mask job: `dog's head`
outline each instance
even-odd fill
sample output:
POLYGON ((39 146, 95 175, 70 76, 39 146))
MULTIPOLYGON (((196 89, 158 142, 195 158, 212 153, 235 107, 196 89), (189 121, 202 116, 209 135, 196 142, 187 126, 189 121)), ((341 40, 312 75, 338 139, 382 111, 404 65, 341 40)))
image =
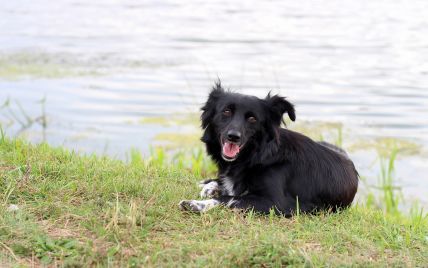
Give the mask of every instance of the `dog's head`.
MULTIPOLYGON (((202 108, 203 113, 201 114, 202 127, 205 131, 202 140, 206 143, 217 145, 215 150, 220 150, 220 154, 222 159, 229 162, 236 160, 245 149, 249 153, 254 148, 263 141, 271 140, 278 137, 278 130, 282 121, 283 114, 287 113, 291 120, 295 121, 295 113, 294 106, 283 97, 277 95, 271 96, 269 93, 265 99, 261 99, 251 96, 228 92, 224 90, 219 81, 210 93, 207 101, 202 108)), ((208 152, 216 156, 218 152, 208 152)))

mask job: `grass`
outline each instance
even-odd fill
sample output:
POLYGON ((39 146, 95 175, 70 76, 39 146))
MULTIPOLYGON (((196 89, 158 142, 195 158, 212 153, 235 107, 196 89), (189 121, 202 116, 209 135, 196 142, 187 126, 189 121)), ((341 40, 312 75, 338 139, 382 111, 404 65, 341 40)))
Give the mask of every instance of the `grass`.
POLYGON ((45 144, 32 145, 18 139, 8 139, 1 131, 0 138, 0 266, 51 266, 150 267, 204 266, 265 267, 294 266, 299 267, 337 266, 376 267, 382 266, 411 267, 428 266, 428 218, 421 210, 417 210, 409 217, 396 212, 392 213, 366 205, 357 205, 348 210, 335 214, 326 213, 316 216, 300 215, 287 219, 272 215, 262 216, 250 212, 246 214, 221 208, 217 208, 203 215, 190 214, 179 211, 177 204, 181 199, 198 198, 197 181, 214 171, 202 152, 195 151, 193 156, 184 152, 177 152, 178 156, 171 159, 161 151, 153 149, 151 158, 144 159, 137 151, 131 152, 127 162, 91 155, 84 156, 59 148, 53 148, 45 144), (18 205, 18 210, 9 210, 11 204, 18 205))

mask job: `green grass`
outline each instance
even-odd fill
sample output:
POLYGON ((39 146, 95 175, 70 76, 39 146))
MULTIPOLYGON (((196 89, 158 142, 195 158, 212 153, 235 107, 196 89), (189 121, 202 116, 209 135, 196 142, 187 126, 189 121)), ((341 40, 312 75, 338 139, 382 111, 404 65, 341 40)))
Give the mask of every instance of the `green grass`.
POLYGON ((411 216, 404 216, 399 213, 391 213, 363 205, 354 206, 350 209, 336 214, 322 214, 317 216, 301 215, 288 219, 275 216, 261 216, 250 212, 246 214, 221 208, 217 208, 201 215, 185 213, 179 210, 177 205, 180 199, 198 198, 197 181, 214 171, 202 152, 195 151, 193 156, 183 153, 170 161, 162 152, 154 150, 151 158, 145 159, 136 151, 131 152, 128 163, 94 155, 84 156, 59 148, 53 148, 45 144, 31 145, 19 139, 9 140, 1 131, 0 136, 0 266, 32 266, 51 265, 55 266, 166 267, 188 266, 201 267, 246 267, 250 266, 263 267, 293 266, 297 267, 342 266, 378 267, 387 266, 403 267, 428 266, 428 219, 419 209, 411 216), (10 204, 17 204, 20 210, 8 211, 10 204))

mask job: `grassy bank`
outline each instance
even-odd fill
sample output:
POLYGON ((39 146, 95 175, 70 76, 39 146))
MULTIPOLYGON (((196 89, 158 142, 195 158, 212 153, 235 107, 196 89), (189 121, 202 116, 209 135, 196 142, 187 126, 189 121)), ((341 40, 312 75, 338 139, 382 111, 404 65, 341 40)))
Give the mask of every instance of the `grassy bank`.
POLYGON ((338 214, 325 214, 317 216, 302 215, 289 219, 272 216, 260 216, 235 212, 219 208, 202 215, 184 213, 178 210, 177 203, 182 199, 197 198, 198 192, 196 182, 200 180, 202 172, 192 172, 182 164, 164 165, 161 158, 144 159, 136 152, 131 153, 129 163, 103 157, 83 156, 58 148, 52 148, 47 145, 30 145, 20 140, 10 140, 0 135, 0 266, 62 265, 71 266, 200 266, 295 266, 358 266, 367 267, 392 266, 403 267, 428 266, 428 221, 426 216, 405 216, 395 213, 387 213, 360 205, 338 214))

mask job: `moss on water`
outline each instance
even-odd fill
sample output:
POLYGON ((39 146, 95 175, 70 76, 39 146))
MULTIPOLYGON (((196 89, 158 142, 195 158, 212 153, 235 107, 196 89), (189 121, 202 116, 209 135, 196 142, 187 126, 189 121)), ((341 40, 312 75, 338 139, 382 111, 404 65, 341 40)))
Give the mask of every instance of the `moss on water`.
POLYGON ((6 79, 15 80, 21 78, 60 78, 79 75, 79 73, 75 71, 65 69, 61 66, 49 65, 39 65, 35 64, 29 65, 31 64, 23 65, 13 64, 5 65, 0 63, 0 77, 6 79))
POLYGON ((173 123, 174 122, 165 117, 161 116, 156 116, 158 117, 152 116, 154 117, 144 117, 139 120, 138 123, 142 125, 152 125, 167 126, 171 126, 173 123))
POLYGON ((34 53, 20 52, 10 54, 0 54, 0 78, 11 80, 15 80, 25 78, 45 78, 49 79, 69 77, 79 76, 96 75, 100 73, 97 70, 80 65, 76 63, 71 63, 69 59, 71 55, 53 55, 35 52, 34 53))
POLYGON ((409 155, 417 155, 422 153, 422 146, 415 142, 408 140, 398 138, 386 137, 382 137, 378 138, 374 138, 369 140, 368 139, 356 141, 356 142, 349 146, 349 150, 353 151, 362 150, 375 150, 380 156, 386 157, 390 154, 391 150, 396 149, 400 154, 400 156, 409 155))
POLYGON ((56 53, 51 53, 41 50, 23 50, 9 53, 0 53, 0 79, 15 80, 30 78, 43 78, 50 79, 81 76, 95 76, 104 75, 111 72, 115 73, 143 68, 154 69, 165 66, 172 66, 177 63, 171 62, 155 62, 141 60, 129 59, 116 55, 109 54, 93 55, 92 56, 62 52, 56 53))
POLYGON ((166 127, 175 126, 189 126, 198 127, 200 123, 199 122, 199 114, 190 113, 188 114, 180 114, 165 116, 156 116, 144 117, 139 120, 138 123, 142 125, 157 125, 166 127))
POLYGON ((201 133, 179 133, 181 134, 174 133, 160 133, 155 136, 153 140, 156 142, 158 142, 162 143, 164 148, 171 149, 175 149, 185 147, 200 147, 201 145, 200 139, 201 135, 201 133))

